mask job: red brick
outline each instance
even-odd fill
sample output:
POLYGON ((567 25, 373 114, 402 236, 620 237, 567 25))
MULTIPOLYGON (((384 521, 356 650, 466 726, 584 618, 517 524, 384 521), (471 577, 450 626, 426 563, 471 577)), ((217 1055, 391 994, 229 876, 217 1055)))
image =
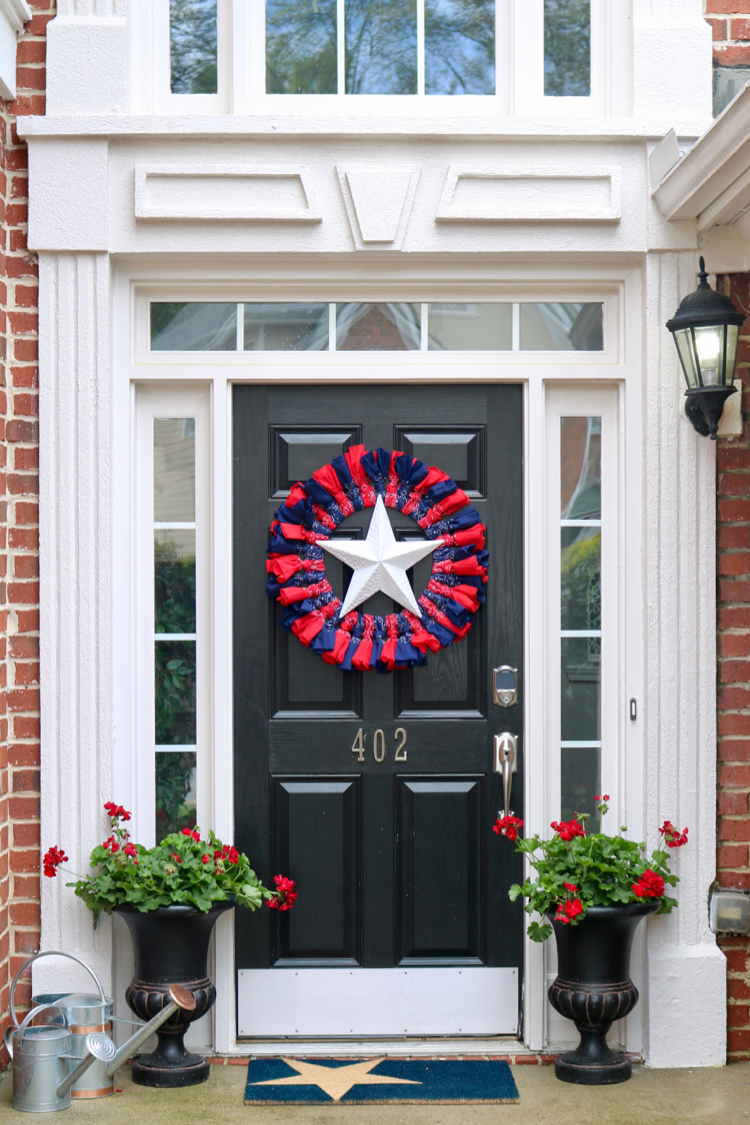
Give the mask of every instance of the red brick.
POLYGON ((15 930, 13 946, 16 952, 33 953, 39 951, 40 934, 38 929, 31 929, 27 930, 15 930))
POLYGON ((744 686, 724 686, 719 689, 718 698, 718 705, 720 710, 738 710, 750 707, 750 689, 744 686))
POLYGON ((745 41, 750 40, 750 19, 732 19, 730 22, 730 31, 728 39, 745 41))
POLYGON ((17 48, 17 62, 25 64, 44 63, 46 59, 46 40, 28 40, 20 37, 17 48))
POLYGON ((720 714, 718 717, 718 727, 720 735, 729 734, 750 734, 750 716, 746 715, 730 714, 720 714))
MULTIPOLYGON (((38 926, 40 923, 40 908, 37 903, 15 902, 10 904, 10 919, 13 924, 24 926, 38 926)), ((737 996, 738 999, 743 997, 737 996)))
POLYGON ((44 68, 38 68, 27 66, 17 66, 16 71, 16 81, 18 89, 33 90, 44 90, 46 79, 46 72, 44 68))
POLYGON ((727 37, 727 21, 719 19, 708 19, 707 21, 712 27, 712 36, 714 41, 721 40, 725 40, 727 37))
POLYGON ((731 765, 721 764, 718 773, 719 781, 719 785, 722 789, 731 788, 746 788, 750 787, 750 765, 731 765))
MULTIPOLYGON (((750 632, 742 633, 723 633, 719 635, 718 642, 719 652, 720 656, 747 656, 750 652, 750 632)), ((732 558, 736 556, 724 556, 730 558, 732 558)))
MULTIPOLYGON (((32 366, 27 366, 21 367, 15 366, 10 368, 11 380, 13 387, 26 387, 36 389, 39 387, 39 371, 38 367, 32 366)), ((17 460, 16 467, 20 467, 17 460)), ((34 451, 38 456, 38 451, 34 451)))
POLYGON ((714 58, 719 65, 726 66, 738 66, 750 64, 750 47, 737 45, 715 45, 714 50, 714 58))
POLYGON ((39 900, 40 891, 40 879, 38 875, 34 876, 20 876, 16 875, 14 878, 14 899, 17 900, 22 898, 39 900))
POLYGON ((40 721, 37 717, 25 715, 16 715, 13 719, 13 733, 15 738, 40 738, 40 721))
POLYGON ((719 574, 728 576, 743 575, 750 573, 750 554, 743 552, 732 552, 719 555, 718 568, 719 574))
POLYGON ((748 799, 749 793, 730 793, 722 792, 718 794, 717 805, 719 814, 736 815, 747 814, 749 810, 748 799))
POLYGON ((743 1056, 750 1051, 750 1030, 744 1031, 733 1029, 728 1032, 727 1041, 728 1049, 731 1055, 735 1057, 743 1056))
POLYGON ((19 578, 34 578, 39 576, 39 558, 35 555, 15 555, 13 561, 14 577, 19 578))
POLYGON ((721 550, 734 549, 750 549, 750 526, 730 526, 720 525, 718 528, 718 545, 721 550))
POLYGON ((516 1055, 513 1062, 517 1065, 539 1065, 540 1060, 537 1055, 516 1055))
POLYGON ((16 360, 23 361, 33 361, 38 359, 38 341, 35 339, 22 339, 14 341, 14 356, 16 360))
POLYGON ((11 766, 40 766, 40 748, 38 743, 27 744, 25 743, 14 743, 8 749, 8 761, 11 766))
POLYGON ((717 880, 720 886, 733 889, 744 890, 750 890, 750 873, 740 873, 729 871, 720 871, 717 875, 717 880))
POLYGON ((39 783, 40 771, 31 769, 15 769, 12 773, 12 789, 14 793, 19 792, 39 792, 39 783))

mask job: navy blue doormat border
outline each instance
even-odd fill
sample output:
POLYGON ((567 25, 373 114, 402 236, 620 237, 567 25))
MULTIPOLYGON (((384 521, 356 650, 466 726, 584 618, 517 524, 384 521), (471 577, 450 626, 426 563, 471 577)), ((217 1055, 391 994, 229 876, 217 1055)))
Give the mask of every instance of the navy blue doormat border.
POLYGON ((250 1060, 244 1105, 389 1104, 471 1104, 518 1103, 519 1094, 508 1063, 496 1060, 408 1060, 373 1058, 357 1060, 273 1058, 250 1060))

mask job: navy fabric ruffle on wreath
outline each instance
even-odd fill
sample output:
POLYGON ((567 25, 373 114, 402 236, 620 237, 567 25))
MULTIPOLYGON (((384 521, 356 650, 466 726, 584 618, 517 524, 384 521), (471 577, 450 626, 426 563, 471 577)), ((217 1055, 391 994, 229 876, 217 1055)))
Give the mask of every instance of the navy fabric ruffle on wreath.
POLYGON ((310 481, 294 485, 283 506, 277 510, 269 532, 267 593, 285 609, 280 625, 327 662, 346 671, 373 669, 383 673, 427 664, 427 649, 435 653, 467 635, 475 612, 484 601, 489 556, 485 546, 486 528, 467 496, 446 473, 404 453, 379 449, 366 452, 364 445, 354 446, 314 473, 310 481), (325 576, 325 554, 319 546, 346 517, 361 509, 373 508, 379 495, 387 506, 412 517, 429 538, 445 540, 433 553, 432 576, 418 601, 423 615, 421 621, 407 609, 384 617, 353 611, 341 620, 339 602, 325 576))

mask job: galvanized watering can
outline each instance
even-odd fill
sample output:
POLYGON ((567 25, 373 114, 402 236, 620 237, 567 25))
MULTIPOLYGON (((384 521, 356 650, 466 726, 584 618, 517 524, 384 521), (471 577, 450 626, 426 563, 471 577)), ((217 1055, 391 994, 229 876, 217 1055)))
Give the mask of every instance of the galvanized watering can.
POLYGON ((13 1108, 28 1112, 49 1112, 69 1108, 72 1097, 100 1097, 113 1092, 112 1076, 159 1027, 179 1008, 191 1011, 195 1006, 195 998, 178 984, 169 987, 171 1002, 147 1024, 139 1026, 139 1030, 118 1050, 107 1033, 111 1027, 112 1001, 106 998, 98 978, 78 957, 59 951, 46 951, 29 959, 17 972, 11 985, 10 1010, 15 1026, 6 1032, 5 1043, 13 1061, 13 1108), (14 992, 21 973, 37 958, 44 955, 66 956, 76 961, 90 972, 99 990, 99 997, 77 994, 62 996, 54 1003, 43 1002, 35 1005, 19 1025, 15 1012, 14 992), (52 1010, 58 1012, 54 1023, 32 1025, 33 1020, 52 1010), (82 1018, 93 1020, 90 1024, 71 1023, 82 1018))

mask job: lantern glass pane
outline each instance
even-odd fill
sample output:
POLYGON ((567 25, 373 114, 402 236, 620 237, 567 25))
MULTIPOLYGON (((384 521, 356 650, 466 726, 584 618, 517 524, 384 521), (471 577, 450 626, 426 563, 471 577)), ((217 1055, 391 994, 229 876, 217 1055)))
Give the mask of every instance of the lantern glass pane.
POLYGON ((723 384, 724 352, 724 325, 710 325, 694 328, 697 361, 700 367, 701 383, 706 387, 715 387, 723 384))
POLYGON ((700 387, 700 382, 693 345, 692 333, 691 329, 681 329, 674 332, 674 337, 687 385, 689 389, 700 387))
POLYGON ((728 325, 726 328, 726 358, 725 381, 727 385, 732 385, 734 378, 737 356, 739 328, 737 325, 728 325))

